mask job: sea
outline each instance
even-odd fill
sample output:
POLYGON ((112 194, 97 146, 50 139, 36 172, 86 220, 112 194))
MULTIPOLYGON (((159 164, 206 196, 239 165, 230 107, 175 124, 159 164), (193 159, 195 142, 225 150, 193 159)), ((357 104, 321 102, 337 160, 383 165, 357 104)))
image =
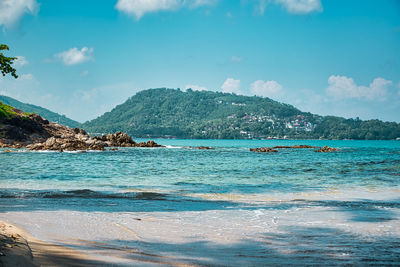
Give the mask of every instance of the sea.
POLYGON ((32 152, 22 149, 9 152, 0 148, 0 219, 22 227, 38 239, 78 250, 95 258, 98 266, 246 266, 317 265, 400 265, 400 141, 308 140, 195 140, 155 139, 166 148, 120 148, 116 151, 90 151, 86 153, 32 152), (328 146, 338 148, 338 152, 316 153, 314 149, 281 149, 276 153, 254 153, 249 148, 279 146, 295 145, 328 146), (214 148, 209 150, 193 149, 199 146, 208 146, 214 148))

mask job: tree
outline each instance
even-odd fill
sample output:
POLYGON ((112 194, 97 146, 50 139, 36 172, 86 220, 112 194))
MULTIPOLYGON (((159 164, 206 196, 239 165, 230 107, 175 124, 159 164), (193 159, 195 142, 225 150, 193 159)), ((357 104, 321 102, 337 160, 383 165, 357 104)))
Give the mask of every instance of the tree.
MULTIPOLYGON (((18 74, 17 76, 16 71, 12 66, 12 65, 17 58, 15 57, 10 57, 4 56, 4 54, 0 52, 0 70, 3 76, 6 76, 7 74, 11 74, 14 78, 18 78, 18 74)), ((5 50, 9 50, 9 48, 8 46, 4 44, 0 44, 0 51, 5 50)))

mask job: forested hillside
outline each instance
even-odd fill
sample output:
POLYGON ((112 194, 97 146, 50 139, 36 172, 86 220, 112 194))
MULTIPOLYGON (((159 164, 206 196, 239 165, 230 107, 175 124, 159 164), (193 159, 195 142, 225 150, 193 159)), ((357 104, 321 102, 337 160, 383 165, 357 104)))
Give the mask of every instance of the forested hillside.
POLYGON ((186 138, 225 138, 229 139, 250 138, 309 138, 316 139, 320 138, 329 139, 395 139, 400 136, 400 125, 396 123, 383 122, 378 120, 363 121, 329 116, 325 117, 301 111, 290 105, 277 102, 268 98, 244 96, 226 93, 207 91, 193 91, 189 89, 185 92, 178 90, 161 88, 141 91, 122 104, 117 106, 111 111, 97 118, 82 125, 87 131, 94 133, 111 133, 117 131, 123 131, 135 137, 163 137, 186 138))
POLYGON ((79 127, 80 123, 71 119, 67 118, 65 115, 61 115, 57 113, 51 111, 45 108, 38 106, 30 104, 23 103, 13 98, 1 95, 0 96, 0 101, 7 105, 9 105, 21 110, 22 110, 28 113, 35 113, 45 118, 50 121, 65 125, 72 128, 79 127))

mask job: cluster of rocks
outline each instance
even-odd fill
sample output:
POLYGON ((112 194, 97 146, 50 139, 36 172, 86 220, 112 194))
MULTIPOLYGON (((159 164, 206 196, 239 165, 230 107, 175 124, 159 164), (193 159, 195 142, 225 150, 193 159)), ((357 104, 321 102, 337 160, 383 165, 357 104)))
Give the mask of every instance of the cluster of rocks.
POLYGON ((35 143, 26 147, 30 150, 54 150, 62 152, 63 151, 91 150, 97 150, 101 151, 105 150, 105 147, 164 147, 152 141, 136 143, 131 137, 125 133, 119 132, 112 134, 104 135, 100 137, 96 136, 92 138, 83 130, 78 128, 74 128, 71 133, 58 136, 53 136, 49 138, 44 142, 35 143))
POLYGON ((319 147, 306 145, 295 145, 293 146, 283 146, 265 147, 255 148, 251 148, 250 151, 255 152, 278 152, 277 148, 278 149, 282 149, 293 148, 293 149, 302 148, 312 149, 317 148, 318 150, 313 151, 316 152, 334 152, 340 150, 338 149, 326 146, 322 147, 323 148, 319 147))
POLYGON ((99 142, 104 142, 106 146, 111 147, 164 147, 151 140, 147 142, 140 142, 138 143, 133 140, 130 136, 125 133, 120 132, 116 132, 115 134, 102 135, 101 137, 96 136, 92 138, 99 142))
POLYGON ((70 151, 103 150, 107 147, 163 147, 153 141, 136 143, 130 136, 125 133, 117 132, 113 134, 104 135, 100 137, 91 137, 82 129, 76 128, 72 129, 66 126, 51 122, 36 114, 29 114, 15 108, 12 108, 13 116, 5 117, 0 117, 0 148, 27 148, 34 151, 41 150, 70 151))

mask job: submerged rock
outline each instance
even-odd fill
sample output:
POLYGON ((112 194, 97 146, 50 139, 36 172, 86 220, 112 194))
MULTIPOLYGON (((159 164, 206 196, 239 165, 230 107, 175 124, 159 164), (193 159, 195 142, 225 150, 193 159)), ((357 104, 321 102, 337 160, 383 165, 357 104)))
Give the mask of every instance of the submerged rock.
POLYGON ((250 151, 255 152, 278 152, 277 150, 269 147, 261 147, 259 148, 250 148, 250 151))
POLYGON ((298 148, 304 148, 308 149, 311 148, 319 148, 321 147, 306 145, 294 145, 292 146, 274 146, 273 149, 278 149, 293 148, 297 149, 298 148))
POLYGON ((321 148, 320 148, 314 152, 332 152, 339 151, 339 149, 326 146, 325 146, 321 148))
POLYGON ((215 148, 211 147, 205 146, 200 146, 198 147, 183 147, 185 148, 194 149, 207 150, 211 150, 215 148))

